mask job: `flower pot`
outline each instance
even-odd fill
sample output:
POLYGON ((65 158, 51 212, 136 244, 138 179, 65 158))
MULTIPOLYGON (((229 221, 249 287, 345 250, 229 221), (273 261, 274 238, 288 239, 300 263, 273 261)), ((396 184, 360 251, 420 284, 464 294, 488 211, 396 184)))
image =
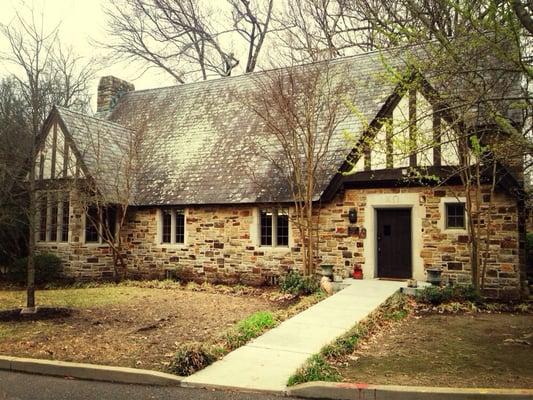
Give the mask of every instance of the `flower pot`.
POLYGON ((441 278, 442 270, 440 269, 428 269, 426 270, 427 276, 427 282, 435 286, 440 286, 441 282, 441 278))
POLYGON ((333 265, 321 265, 321 275, 324 276, 331 278, 333 278, 333 265))
POLYGON ((353 274, 353 278, 356 279, 363 279, 363 271, 359 269, 354 269, 353 274))

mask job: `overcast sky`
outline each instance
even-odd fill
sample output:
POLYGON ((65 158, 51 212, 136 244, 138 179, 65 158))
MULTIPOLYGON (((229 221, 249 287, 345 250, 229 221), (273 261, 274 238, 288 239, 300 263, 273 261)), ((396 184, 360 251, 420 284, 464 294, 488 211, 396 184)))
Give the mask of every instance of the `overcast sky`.
MULTIPOLYGON (((105 18, 102 8, 102 4, 106 4, 110 0, 27 0, 26 5, 33 6, 37 14, 44 13, 45 19, 45 26, 49 31, 60 22, 60 39, 63 44, 72 45, 77 54, 86 57, 104 57, 104 52, 91 44, 91 39, 99 41, 105 40, 105 18)), ((175 83, 163 74, 152 70, 139 77, 140 71, 135 66, 122 63, 108 66, 99 72, 97 76, 114 75, 134 83, 137 89, 141 89, 171 85, 175 83)), ((24 15, 28 15, 28 10, 21 6, 21 0, 0 0, 0 23, 7 24, 12 21, 17 10, 24 15)), ((0 75, 4 76, 13 70, 11 65, 0 64, 0 75)), ((99 80, 95 80, 92 85, 91 94, 94 98, 99 80)), ((8 49, 5 41, 0 38, 0 52, 8 49)))

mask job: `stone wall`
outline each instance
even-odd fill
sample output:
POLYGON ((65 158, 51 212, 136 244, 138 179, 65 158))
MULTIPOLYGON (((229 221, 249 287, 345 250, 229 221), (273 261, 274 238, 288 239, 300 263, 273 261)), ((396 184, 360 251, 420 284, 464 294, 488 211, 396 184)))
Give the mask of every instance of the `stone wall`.
POLYGON ((85 218, 84 209, 73 191, 70 195, 69 200, 70 206, 69 229, 69 239, 68 243, 54 242, 36 242, 36 251, 40 253, 45 253, 49 252, 58 255, 63 261, 64 274, 68 277, 78 280, 111 280, 114 276, 113 259, 111 249, 104 243, 84 243, 84 236, 85 218))
MULTIPOLYGON (((300 268, 302 259, 296 229, 291 229, 290 248, 266 248, 258 245, 257 208, 252 205, 234 205, 230 206, 195 206, 186 208, 186 243, 182 245, 166 245, 158 243, 158 210, 154 208, 130 208, 126 224, 122 230, 127 256, 129 276, 135 278, 162 278, 170 274, 199 281, 257 284, 273 282, 290 268, 300 268)), ((372 222, 375 199, 390 198, 393 203, 398 199, 407 198, 412 199, 413 215, 413 236, 419 247, 414 246, 413 272, 417 279, 424 279, 425 268, 442 268, 445 278, 455 283, 467 283, 470 279, 468 232, 443 229, 443 199, 465 196, 460 187, 450 187, 435 189, 420 187, 387 189, 349 189, 338 194, 332 202, 323 206, 319 217, 319 255, 321 264, 333 264, 337 275, 347 277, 355 264, 362 265, 366 278, 376 277, 376 269, 371 250, 375 240, 372 222), (357 209, 357 223, 349 224, 348 213, 351 208, 357 209), (359 235, 363 228, 367 230, 365 239, 359 235)), ((520 249, 516 200, 504 193, 496 193, 494 203, 488 252, 482 247, 487 256, 486 286, 490 295, 497 297, 512 295, 519 289, 519 259, 520 249)), ((110 279, 113 273, 111 252, 106 245, 83 244, 81 208, 71 203, 70 243, 66 244, 39 243, 40 251, 54 251, 65 260, 65 273, 77 279, 110 279)), ((482 232, 486 231, 489 194, 485 193, 482 200, 481 224, 482 232)))

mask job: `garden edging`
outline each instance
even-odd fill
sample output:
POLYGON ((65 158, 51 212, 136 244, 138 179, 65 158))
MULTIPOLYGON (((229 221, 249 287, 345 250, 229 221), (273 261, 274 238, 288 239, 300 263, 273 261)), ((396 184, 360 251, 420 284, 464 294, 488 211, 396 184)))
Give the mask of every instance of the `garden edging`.
POLYGON ((287 388, 286 395, 304 398, 321 399, 350 400, 452 400, 479 399, 494 400, 529 399, 533 398, 533 389, 504 389, 482 388, 460 388, 438 387, 402 386, 390 385, 378 385, 347 383, 318 382, 314 381, 287 388))
POLYGON ((23 358, 7 356, 0 356, 0 369, 16 372, 21 372, 45 375, 68 377, 86 380, 102 381, 129 384, 155 385, 164 386, 180 386, 183 377, 156 371, 131 368, 99 365, 94 364, 78 363, 50 360, 23 358))

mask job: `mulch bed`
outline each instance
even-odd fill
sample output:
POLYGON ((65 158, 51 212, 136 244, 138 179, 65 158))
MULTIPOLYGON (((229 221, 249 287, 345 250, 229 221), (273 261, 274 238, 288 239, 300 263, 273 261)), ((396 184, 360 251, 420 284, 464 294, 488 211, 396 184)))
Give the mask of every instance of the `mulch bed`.
POLYGON ((4 311, 0 315, 0 354, 71 361, 165 370, 178 346, 190 342, 201 342, 211 340, 242 319, 257 311, 264 310, 274 311, 282 307, 278 302, 272 301, 258 293, 242 295, 213 293, 167 289, 148 289, 146 294, 129 302, 79 310, 70 310, 58 308, 46 310, 36 319, 20 316, 19 309, 4 311))

